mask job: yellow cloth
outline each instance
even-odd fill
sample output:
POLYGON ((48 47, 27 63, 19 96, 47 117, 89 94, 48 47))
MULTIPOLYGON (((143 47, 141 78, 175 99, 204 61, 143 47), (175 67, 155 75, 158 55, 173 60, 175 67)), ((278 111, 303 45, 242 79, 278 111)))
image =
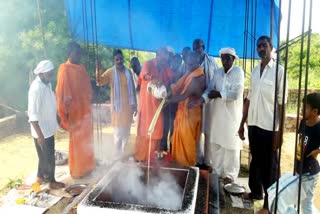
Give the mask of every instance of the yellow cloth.
MULTIPOLYGON (((131 106, 129 104, 129 100, 128 87, 127 78, 125 74, 125 72, 121 72, 117 71, 119 73, 121 85, 121 96, 122 108, 122 112, 114 112, 112 107, 111 108, 111 118, 112 126, 117 127, 131 126, 132 120, 132 116, 133 114, 131 106)), ((109 68, 102 74, 98 83, 99 86, 103 86, 109 84, 111 89, 110 91, 111 93, 111 107, 112 105, 113 107, 113 103, 114 89, 113 91, 114 83, 114 72, 113 68, 109 68)), ((131 77, 132 79, 132 74, 130 71, 131 77)), ((136 90, 133 87, 132 90, 136 90)))

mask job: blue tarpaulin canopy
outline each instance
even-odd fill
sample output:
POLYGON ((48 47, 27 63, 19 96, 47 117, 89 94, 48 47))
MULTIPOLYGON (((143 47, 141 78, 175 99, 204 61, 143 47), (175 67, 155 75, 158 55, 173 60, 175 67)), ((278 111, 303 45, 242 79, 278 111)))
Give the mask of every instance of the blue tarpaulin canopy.
POLYGON ((206 46, 206 52, 217 57, 221 47, 231 47, 235 48, 239 56, 248 58, 257 57, 255 47, 251 46, 259 36, 264 35, 272 36, 274 45, 277 44, 278 21, 279 15, 278 0, 166 0, 69 0, 65 0, 65 5, 73 39, 80 41, 92 42, 114 47, 150 51, 156 51, 159 47, 166 46, 172 46, 178 54, 185 46, 192 47, 192 43, 195 38, 202 38, 206 46))

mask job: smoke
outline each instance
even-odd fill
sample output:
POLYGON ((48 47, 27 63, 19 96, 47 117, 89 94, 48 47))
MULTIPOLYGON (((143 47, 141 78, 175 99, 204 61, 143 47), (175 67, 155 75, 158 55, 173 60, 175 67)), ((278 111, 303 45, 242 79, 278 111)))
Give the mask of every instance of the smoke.
POLYGON ((113 180, 106 190, 107 194, 111 195, 113 202, 135 204, 145 205, 151 207, 155 207, 175 210, 181 208, 182 200, 183 189, 177 182, 174 176, 167 172, 162 172, 157 176, 153 175, 155 174, 151 172, 149 186, 146 181, 146 171, 142 170, 144 169, 133 163, 129 164, 119 163, 114 164, 114 168, 118 169, 118 174, 113 176, 118 178, 113 180))
POLYGON ((169 173, 165 173, 160 175, 160 177, 155 179, 152 183, 152 188, 148 190, 147 194, 149 203, 158 206, 173 209, 177 209, 181 207, 182 201, 182 194, 183 190, 182 189, 176 182, 173 176, 169 173))

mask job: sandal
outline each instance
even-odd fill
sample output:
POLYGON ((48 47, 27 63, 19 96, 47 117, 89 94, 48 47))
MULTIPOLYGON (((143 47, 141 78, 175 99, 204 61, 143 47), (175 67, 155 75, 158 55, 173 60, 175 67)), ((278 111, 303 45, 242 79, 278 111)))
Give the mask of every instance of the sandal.
POLYGON ((224 178, 223 179, 223 183, 225 184, 229 184, 234 182, 233 179, 229 178, 230 177, 226 177, 224 178))

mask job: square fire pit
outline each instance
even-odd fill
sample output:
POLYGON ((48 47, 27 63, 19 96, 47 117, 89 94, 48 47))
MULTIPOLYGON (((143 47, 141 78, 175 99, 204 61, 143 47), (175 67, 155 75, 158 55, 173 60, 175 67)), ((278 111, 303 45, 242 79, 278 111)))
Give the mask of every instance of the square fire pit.
POLYGON ((154 167, 150 167, 149 176, 148 180, 148 167, 144 166, 138 166, 135 164, 125 164, 121 164, 113 167, 108 172, 80 203, 76 209, 79 214, 89 213, 91 214, 110 213, 114 214, 119 213, 188 213, 194 213, 195 209, 199 176, 199 169, 194 167, 186 168, 176 168, 154 167))

